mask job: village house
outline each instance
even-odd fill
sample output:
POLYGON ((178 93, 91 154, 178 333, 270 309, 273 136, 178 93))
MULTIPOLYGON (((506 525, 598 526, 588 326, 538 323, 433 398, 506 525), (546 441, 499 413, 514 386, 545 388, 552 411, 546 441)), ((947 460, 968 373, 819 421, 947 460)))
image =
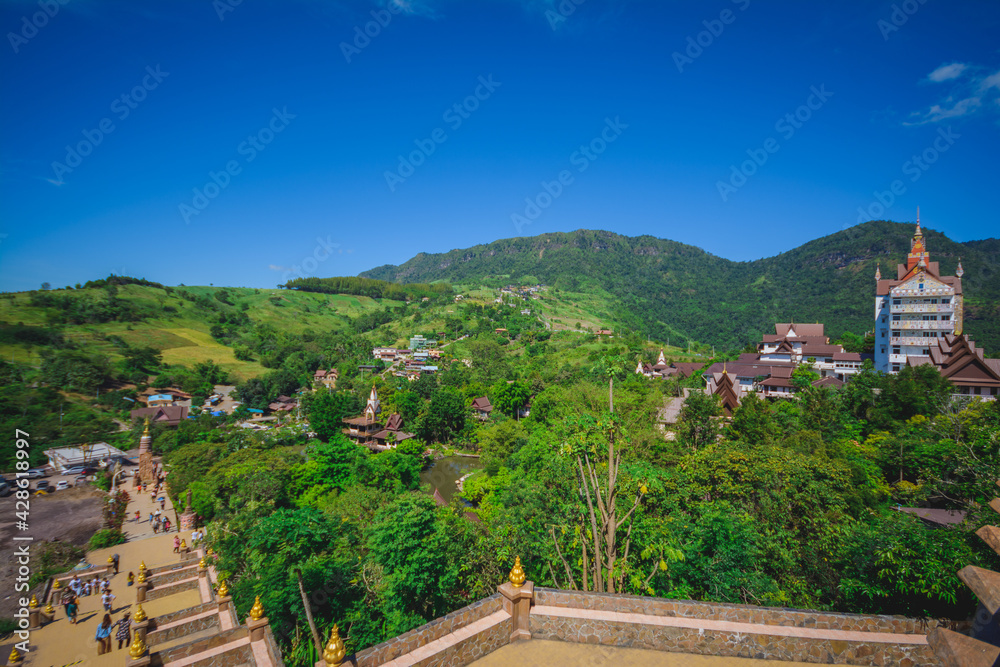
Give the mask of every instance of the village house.
POLYGON ((488 418, 493 410, 493 408, 487 396, 483 396, 473 400, 472 405, 472 410, 475 416, 481 420, 484 420, 488 418))
POLYGON ((130 417, 133 422, 148 419, 150 423, 159 424, 164 424, 168 426, 175 427, 188 418, 189 410, 187 406, 166 405, 154 407, 139 408, 130 411, 130 417))
POLYGON ((335 387, 339 375, 339 371, 335 369, 326 370, 320 369, 315 372, 313 378, 314 388, 324 387, 332 391, 335 387))
POLYGON ((943 377, 947 378, 954 386, 956 395, 978 397, 987 400, 995 400, 1000 392, 1000 359, 986 359, 983 351, 964 335, 946 334, 942 337, 936 339, 928 350, 928 355, 912 355, 907 357, 907 365, 914 367, 925 365, 934 365, 943 377))

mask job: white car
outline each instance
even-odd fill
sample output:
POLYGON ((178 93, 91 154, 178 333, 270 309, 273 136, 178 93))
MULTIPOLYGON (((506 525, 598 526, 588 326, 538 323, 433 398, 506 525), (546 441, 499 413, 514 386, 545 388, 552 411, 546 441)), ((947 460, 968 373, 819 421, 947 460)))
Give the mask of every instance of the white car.
POLYGON ((66 490, 70 488, 69 482, 65 480, 62 480, 57 482, 55 489, 58 490, 66 490))

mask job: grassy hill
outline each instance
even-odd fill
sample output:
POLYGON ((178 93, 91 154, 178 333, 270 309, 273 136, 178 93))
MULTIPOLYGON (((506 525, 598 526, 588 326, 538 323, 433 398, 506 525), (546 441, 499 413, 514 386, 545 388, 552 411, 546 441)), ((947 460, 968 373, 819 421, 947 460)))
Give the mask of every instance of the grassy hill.
MULTIPOLYGON (((4 294, 0 304, 0 359, 38 365, 41 351, 51 344, 37 333, 43 329, 58 331, 65 340, 77 344, 89 352, 105 354, 113 361, 121 358, 122 342, 132 347, 150 347, 160 352, 165 363, 189 366, 211 359, 238 381, 263 374, 267 370, 259 362, 236 359, 233 348, 212 337, 212 328, 223 312, 244 312, 253 324, 267 324, 279 331, 300 334, 309 331, 319 332, 340 329, 352 318, 397 302, 360 296, 315 294, 273 289, 206 287, 163 288, 139 285, 119 286, 114 298, 122 304, 121 310, 139 319, 118 318, 105 321, 64 321, 65 308, 45 302, 37 292, 4 294)), ((57 299, 58 303, 103 304, 108 298, 104 289, 92 288, 76 290, 51 290, 43 294, 45 298, 57 299)))
MULTIPOLYGON (((880 263, 884 274, 894 275, 896 264, 906 260, 914 225, 875 220, 816 240, 776 256, 750 262, 733 262, 688 245, 649 236, 628 237, 609 232, 584 230, 510 239, 439 254, 419 254, 400 266, 386 265, 364 272, 363 277, 402 282, 430 282, 439 280, 495 285, 539 280, 561 291, 611 295, 612 320, 660 340, 696 340, 730 349, 756 340, 777 321, 823 322, 833 338, 847 330, 859 333, 872 329, 875 268, 880 263)), ((932 260, 940 262, 943 273, 952 274, 960 257, 965 269, 966 332, 993 353, 1000 351, 1000 242, 996 239, 956 243, 939 232, 924 229, 932 260)))

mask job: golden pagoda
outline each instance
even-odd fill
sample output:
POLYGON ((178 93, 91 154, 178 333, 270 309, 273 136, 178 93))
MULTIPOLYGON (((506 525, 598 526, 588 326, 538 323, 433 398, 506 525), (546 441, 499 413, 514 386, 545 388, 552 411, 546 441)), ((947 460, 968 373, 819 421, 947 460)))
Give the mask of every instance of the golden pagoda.
POLYGON ((329 640, 324 649, 322 658, 329 667, 339 667, 346 656, 346 648, 344 643, 339 634, 338 626, 334 623, 329 640))
POLYGON ((255 621, 259 620, 264 617, 264 610, 261 602, 259 594, 255 599, 255 603, 250 610, 249 614, 251 619, 255 621))
POLYGON ((137 623, 141 622, 147 619, 147 615, 140 603, 137 603, 135 609, 133 613, 133 621, 137 623))
POLYGON ((517 555, 514 566, 510 572, 509 577, 509 581, 514 587, 519 588, 523 585, 526 579, 519 556, 517 555))
POLYGON ((129 649, 129 654, 133 660, 137 660, 144 656, 147 650, 147 646, 138 632, 134 634, 134 638, 129 649))

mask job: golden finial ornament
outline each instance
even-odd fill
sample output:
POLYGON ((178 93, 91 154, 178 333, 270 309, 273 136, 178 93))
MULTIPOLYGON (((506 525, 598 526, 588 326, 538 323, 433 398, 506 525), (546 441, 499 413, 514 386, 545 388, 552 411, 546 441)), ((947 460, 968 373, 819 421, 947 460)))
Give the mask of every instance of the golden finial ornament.
POLYGON ((261 603, 260 597, 259 595, 255 597, 255 602, 251 609, 249 614, 251 619, 255 621, 259 620, 264 617, 264 609, 261 603))
POLYGON ((149 421, 148 416, 145 420, 145 424, 144 429, 143 436, 149 436, 149 421))
POLYGON ((13 664, 17 663, 21 661, 21 656, 16 647, 11 649, 12 651, 8 659, 8 664, 13 664))
POLYGON ((36 596, 32 595, 29 605, 30 608, 33 609, 37 608, 39 605, 39 603, 36 596))
POLYGON ((129 653, 133 660, 137 660, 143 657, 147 651, 147 647, 139 632, 136 632, 131 645, 129 649, 129 653))
POLYGON ((140 568, 136 580, 136 584, 144 584, 146 581, 146 571, 140 568))
POLYGON ((55 610, 51 603, 52 602, 49 602, 44 609, 44 613, 50 616, 52 616, 55 614, 55 610))
POLYGON ((226 580, 220 581, 216 592, 219 598, 228 596, 229 592, 226 580))
POLYGON ((133 613, 133 621, 137 623, 147 620, 147 615, 143 608, 141 604, 137 603, 135 609, 133 613))
POLYGON ((108 565, 112 565, 114 564, 114 560, 113 556, 109 556, 106 562, 107 562, 108 565))
POLYGON ((139 568, 140 572, 145 571, 147 568, 144 562, 145 561, 141 561, 139 568))
POLYGON ((323 656, 324 662, 330 667, 339 667, 346 656, 346 648, 344 643, 339 634, 338 626, 334 623, 329 640, 324 649, 323 656))
POLYGON ((198 567, 201 569, 206 569, 207 567, 207 562, 204 556, 199 560, 198 567))
POLYGON ((516 556, 514 567, 513 567, 509 574, 509 581, 514 587, 519 588, 525 583, 525 574, 523 570, 519 556, 516 556))
POLYGON ((56 590, 61 589, 62 585, 59 579, 57 578, 53 580, 52 590, 56 590))

